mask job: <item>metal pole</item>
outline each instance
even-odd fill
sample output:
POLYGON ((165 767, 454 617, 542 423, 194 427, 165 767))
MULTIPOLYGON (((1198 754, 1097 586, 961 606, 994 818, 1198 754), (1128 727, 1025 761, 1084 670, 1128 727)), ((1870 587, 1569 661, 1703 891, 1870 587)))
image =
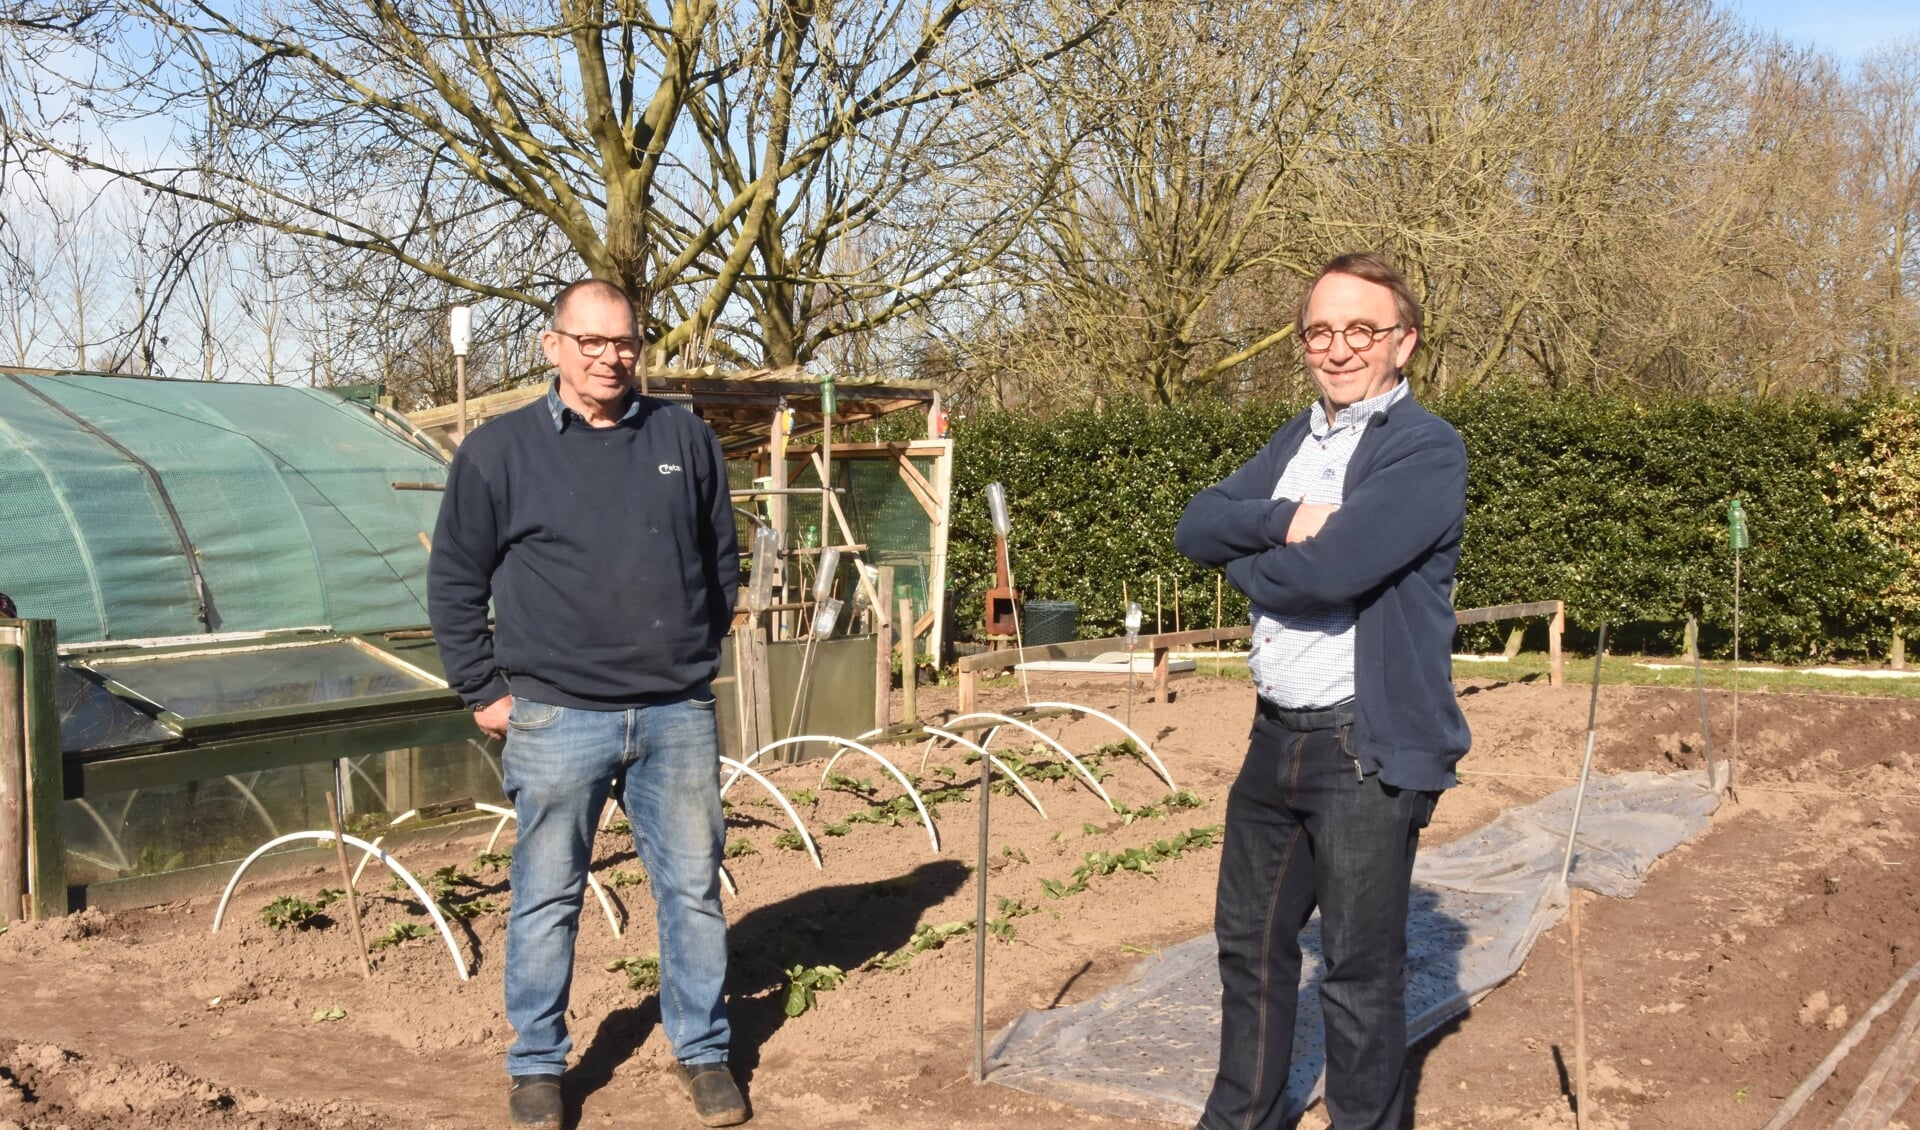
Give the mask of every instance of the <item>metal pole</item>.
POLYGON ((985 973, 989 817, 991 760, 983 754, 980 759, 980 770, 977 867, 976 872, 976 936, 974 970, 974 1054, 973 1075, 976 1083, 984 1082, 986 1073, 984 1035, 985 973))
POLYGON ((1574 854, 1575 839, 1594 752, 1596 731, 1597 703, 1607 626, 1604 621, 1599 625, 1585 752, 1570 824, 1560 880, 1562 886, 1568 882, 1574 854))

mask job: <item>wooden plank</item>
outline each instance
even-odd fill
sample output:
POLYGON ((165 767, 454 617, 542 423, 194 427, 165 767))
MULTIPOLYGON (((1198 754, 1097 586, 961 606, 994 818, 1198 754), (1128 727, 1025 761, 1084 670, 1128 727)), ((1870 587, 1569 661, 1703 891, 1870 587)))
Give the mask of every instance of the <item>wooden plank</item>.
POLYGON ((915 499, 932 520, 938 521, 940 517, 937 495, 932 484, 912 465, 905 453, 894 453, 896 457, 893 461, 897 472, 909 488, 915 499))
MULTIPOLYGON (((955 664, 960 672, 1002 670, 1024 661, 1086 659, 1111 651, 1126 650, 1125 638, 1114 637, 1055 644, 1029 645, 1024 649, 1004 649, 963 657, 955 664)), ((1199 644, 1250 638, 1251 625, 1236 626, 1144 635, 1136 642, 1136 649, 1177 649, 1199 644)))
POLYGON ((25 747, 28 844, 28 899, 31 917, 38 919, 63 916, 69 912, 66 881, 62 810, 64 799, 64 767, 60 745, 59 716, 55 691, 58 662, 56 623, 51 620, 24 620, 20 622, 22 659, 22 714, 25 747))
MULTIPOLYGON (((1171 701, 1169 687, 1170 661, 1170 649, 1162 646, 1154 648, 1153 654, 1154 664, 1153 671, 1155 700, 1163 704, 1171 701)), ((1129 655, 1128 661, 1130 667, 1133 657, 1129 655)))
POLYGON ((1461 624, 1482 623, 1536 616, 1552 616, 1563 607, 1562 601, 1549 600, 1529 603, 1494 606, 1456 611, 1456 623, 1461 624))
POLYGON ((0 644, 0 924, 9 924, 22 916, 27 889, 26 763, 23 720, 23 651, 11 642, 18 634, 9 628, 5 642, 0 644))

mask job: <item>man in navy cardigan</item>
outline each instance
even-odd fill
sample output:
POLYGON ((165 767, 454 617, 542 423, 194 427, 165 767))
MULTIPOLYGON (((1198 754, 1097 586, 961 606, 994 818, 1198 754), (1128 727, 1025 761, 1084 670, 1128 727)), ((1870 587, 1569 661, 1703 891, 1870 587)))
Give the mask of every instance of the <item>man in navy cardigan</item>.
POLYGON ((1336 1130, 1398 1130, 1407 1107, 1404 961, 1410 878, 1417 842, 1470 739, 1451 683, 1452 589, 1464 519, 1467 456, 1456 431, 1412 400, 1401 370, 1419 343, 1421 312, 1408 284, 1383 256, 1358 252, 1331 260, 1307 290, 1295 322, 1305 359, 1323 397, 1280 429, 1255 458, 1190 501, 1175 533, 1180 552, 1205 566, 1220 567, 1253 604, 1252 676, 1259 696, 1247 757, 1230 795, 1215 909, 1223 996, 1220 1064, 1199 1126, 1204 1130, 1262 1130, 1281 1126, 1301 970, 1300 932, 1317 906, 1322 914, 1328 1113, 1336 1130))

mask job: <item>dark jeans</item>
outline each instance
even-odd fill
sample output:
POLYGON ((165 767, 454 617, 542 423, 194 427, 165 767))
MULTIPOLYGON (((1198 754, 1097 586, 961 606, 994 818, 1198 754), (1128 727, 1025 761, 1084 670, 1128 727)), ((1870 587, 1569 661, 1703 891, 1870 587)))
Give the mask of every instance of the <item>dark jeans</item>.
POLYGON ((1405 957, 1410 878, 1419 832, 1430 821, 1437 795, 1385 786, 1374 773, 1363 777, 1348 750, 1350 727, 1296 733, 1257 716, 1243 770, 1230 791, 1216 905, 1216 929, 1223 994, 1220 1066, 1199 1125, 1206 1130, 1278 1130, 1290 1063, 1302 960, 1298 934, 1319 906, 1326 971, 1321 991, 1326 1033, 1327 1109, 1335 1130, 1398 1130, 1406 1103, 1405 957))

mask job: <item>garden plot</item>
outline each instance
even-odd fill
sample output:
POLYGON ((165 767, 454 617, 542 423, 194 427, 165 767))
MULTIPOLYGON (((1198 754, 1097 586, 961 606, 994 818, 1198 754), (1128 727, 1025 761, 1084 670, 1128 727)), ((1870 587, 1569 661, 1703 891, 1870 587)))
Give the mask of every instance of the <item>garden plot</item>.
MULTIPOLYGON (((219 935, 209 935, 214 899, 13 927, 0 942, 0 1118, 28 1127, 464 1127, 495 1122, 504 1095, 500 965, 508 891, 483 823, 407 851, 406 865, 464 909, 454 927, 473 977, 459 983, 441 939, 394 928, 428 925, 416 902, 369 871, 360 888, 369 936, 392 937, 364 982, 342 915, 321 900, 332 872, 242 884, 219 935)), ((1588 901, 1583 936, 1595 1126, 1757 1128, 1920 952, 1920 881, 1915 880, 1916 708, 1909 700, 1743 695, 1739 789, 1698 838, 1655 864, 1633 899, 1588 901)), ((880 747, 920 784, 942 837, 937 853, 898 784, 849 758, 822 784, 817 763, 766 769, 819 845, 817 871, 783 810, 758 788, 729 794, 734 1052, 761 1127, 987 1128, 1037 1120, 1076 1127, 1134 1123, 971 1080, 973 875, 978 770, 960 746, 940 749, 919 773, 918 748, 880 747)), ((1135 702, 1133 721, 1191 798, 1180 797, 1140 759, 1109 749, 1094 769, 1120 813, 1041 745, 1002 732, 993 752, 1020 757, 1045 816, 1019 796, 992 795, 987 1024, 995 1032, 1026 1011, 1074 1006, 1121 982, 1141 959, 1209 929, 1218 832, 1252 708, 1247 683, 1197 676, 1173 704, 1135 702)), ((696 1125, 671 1078, 651 978, 657 944, 644 874, 613 830, 600 840, 595 873, 624 909, 621 938, 591 903, 582 919, 571 1023, 577 1047, 568 1086, 580 1127, 616 1126, 641 1110, 665 1127, 696 1125)), ((1520 972, 1416 1049, 1419 1126, 1571 1126, 1560 1065, 1571 1062, 1572 1018, 1565 926, 1544 932, 1520 972)), ((1426 839, 1437 847, 1570 784, 1584 746, 1585 693, 1479 679, 1461 685, 1476 744, 1426 839)), ((1603 688, 1597 772, 1698 769, 1698 707, 1688 692, 1603 688)), ((1806 1125, 1832 1121, 1895 1026, 1884 1018, 1809 1106, 1806 1125)), ((1082 758, 1115 738, 1096 720, 1050 720, 1040 726, 1082 758)), ((1014 687, 984 693, 982 710, 1017 704, 1014 687)), ((928 718, 953 700, 937 688, 920 697, 928 718)), ((1090 705, 1124 710, 1120 687, 1090 705)))

